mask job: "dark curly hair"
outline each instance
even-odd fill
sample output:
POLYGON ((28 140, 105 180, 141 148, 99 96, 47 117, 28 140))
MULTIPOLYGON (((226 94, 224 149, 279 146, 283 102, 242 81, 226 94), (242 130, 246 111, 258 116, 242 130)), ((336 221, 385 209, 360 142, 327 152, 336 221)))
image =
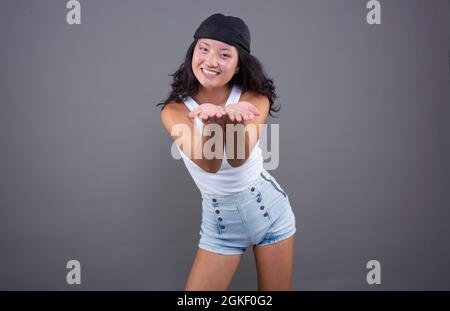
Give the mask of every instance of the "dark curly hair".
MULTIPOLYGON (((238 62, 239 70, 228 83, 229 88, 236 84, 242 88, 242 92, 249 90, 268 97, 270 105, 269 113, 273 118, 272 112, 280 112, 281 106, 274 107, 274 102, 277 97, 273 80, 267 77, 262 65, 258 59, 237 45, 231 44, 237 48, 239 60, 238 62)), ((161 110, 171 101, 181 103, 189 96, 193 97, 198 93, 199 83, 192 71, 192 58, 195 46, 198 40, 196 38, 187 50, 184 63, 182 63, 177 71, 169 76, 173 76, 173 81, 171 84, 172 89, 168 97, 165 101, 158 103, 156 106, 162 105, 161 110)))

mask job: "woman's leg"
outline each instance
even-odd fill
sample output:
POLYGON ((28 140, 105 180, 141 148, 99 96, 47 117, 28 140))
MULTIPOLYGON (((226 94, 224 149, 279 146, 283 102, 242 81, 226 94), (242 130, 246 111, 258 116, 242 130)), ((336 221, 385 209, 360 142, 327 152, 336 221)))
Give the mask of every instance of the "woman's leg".
POLYGON ((228 287, 240 262, 242 255, 223 255, 198 248, 197 253, 185 286, 185 290, 198 291, 202 290, 215 291, 227 290, 228 287))
POLYGON ((295 234, 288 238, 272 244, 257 247, 253 247, 257 270, 258 286, 258 290, 280 290, 285 291, 292 290, 291 288, 294 254, 294 244, 295 234))

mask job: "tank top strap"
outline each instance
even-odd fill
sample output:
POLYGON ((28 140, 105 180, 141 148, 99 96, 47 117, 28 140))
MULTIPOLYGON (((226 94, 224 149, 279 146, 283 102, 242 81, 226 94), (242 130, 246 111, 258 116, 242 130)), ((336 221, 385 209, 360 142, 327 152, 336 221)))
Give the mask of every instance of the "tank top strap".
POLYGON ((192 111, 198 107, 199 105, 198 103, 189 96, 188 96, 184 102, 187 107, 190 111, 192 111))
POLYGON ((238 102, 241 95, 242 90, 239 86, 235 85, 234 84, 230 95, 226 103, 225 102, 225 106, 232 104, 234 104, 238 102))
MULTIPOLYGON (((189 96, 184 100, 184 102, 185 106, 191 111, 195 110, 199 105, 196 101, 189 96)), ((194 120, 195 127, 199 133, 201 133, 203 128, 203 123, 199 117, 197 116, 194 120)))

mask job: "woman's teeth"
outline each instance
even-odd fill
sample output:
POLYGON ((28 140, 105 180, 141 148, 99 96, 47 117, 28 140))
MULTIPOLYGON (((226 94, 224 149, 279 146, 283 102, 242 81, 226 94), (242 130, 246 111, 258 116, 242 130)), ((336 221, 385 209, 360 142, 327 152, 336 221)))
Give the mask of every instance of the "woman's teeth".
POLYGON ((220 73, 212 72, 214 71, 209 71, 203 68, 202 69, 202 70, 206 75, 211 76, 216 76, 220 73))

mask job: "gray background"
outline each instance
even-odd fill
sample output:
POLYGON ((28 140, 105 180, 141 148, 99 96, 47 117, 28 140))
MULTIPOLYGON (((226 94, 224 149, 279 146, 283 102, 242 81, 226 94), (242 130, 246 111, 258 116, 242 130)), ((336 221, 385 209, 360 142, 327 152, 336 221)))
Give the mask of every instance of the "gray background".
MULTIPOLYGON (((0 289, 25 290, 109 290, 182 290, 196 252, 201 215, 200 194, 181 161, 170 158, 171 139, 160 123, 159 108, 153 107, 169 93, 170 74, 178 68, 201 20, 216 12, 239 16, 249 25, 252 35, 252 51, 275 80, 282 107, 280 118, 269 120, 280 124, 280 166, 272 172, 290 195, 298 226, 293 285, 293 290, 450 290, 450 225, 450 126, 449 93, 450 1, 399 0, 382 2, 381 26, 366 24, 366 1, 210 1, 81 1, 81 25, 67 25, 65 1, 0 1, 0 289), (72 258, 81 261, 82 285, 66 285, 66 262, 72 258), (367 262, 374 258, 381 262, 382 285, 366 284, 367 262)), ((244 257, 229 290, 256 290, 256 270, 250 248, 244 257)))

